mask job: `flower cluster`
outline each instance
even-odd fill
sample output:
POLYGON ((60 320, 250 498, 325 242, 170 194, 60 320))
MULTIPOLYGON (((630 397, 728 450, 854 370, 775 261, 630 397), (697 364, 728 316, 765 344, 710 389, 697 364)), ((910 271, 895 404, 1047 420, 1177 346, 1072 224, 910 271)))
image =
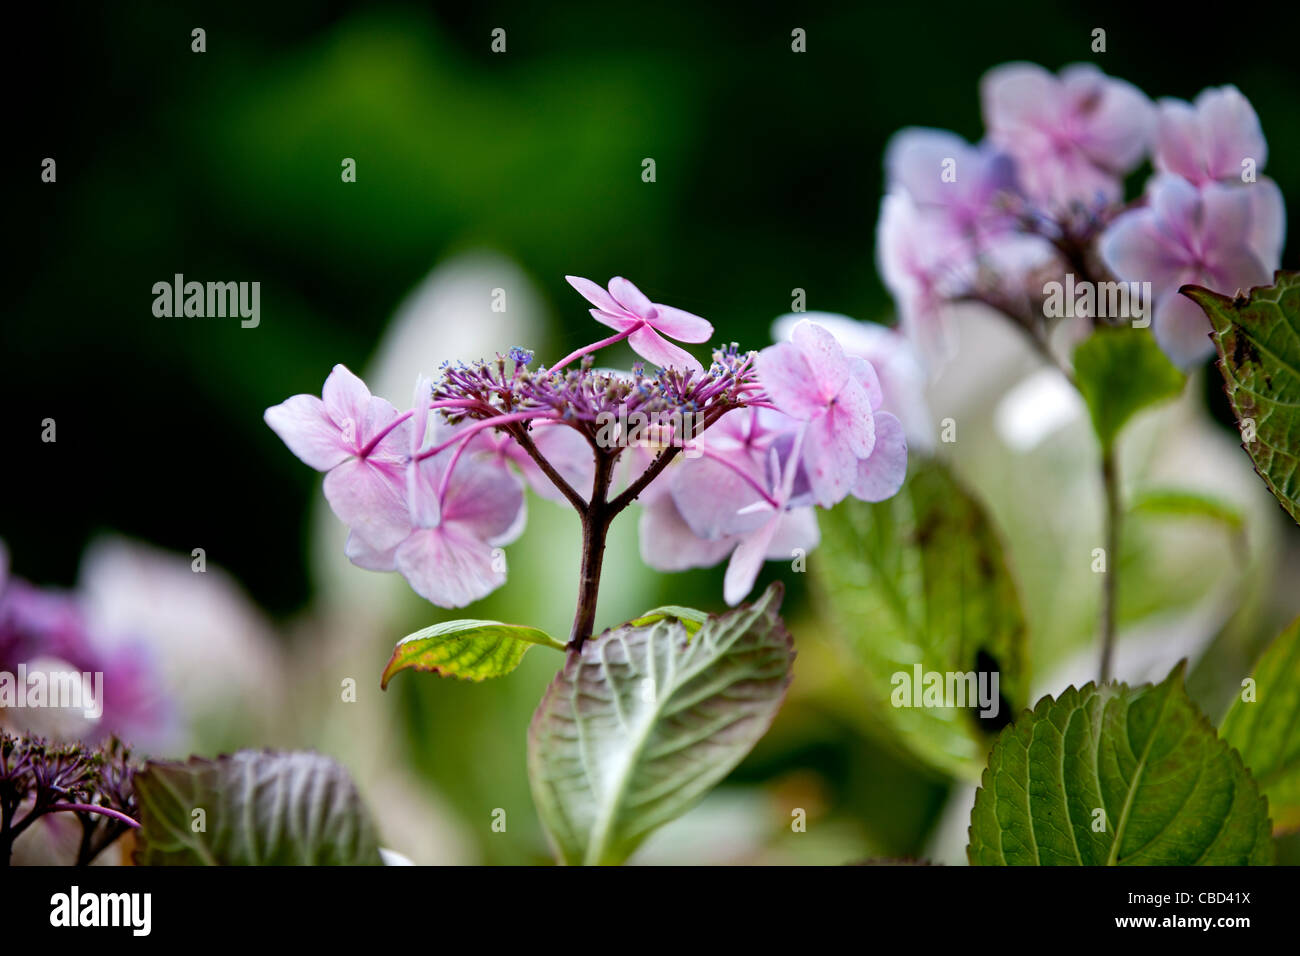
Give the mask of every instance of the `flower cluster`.
POLYGON ((0 866, 8 865, 13 846, 19 836, 48 814, 60 812, 74 813, 83 827, 76 863, 84 866, 127 830, 137 826, 138 811, 133 785, 134 768, 129 750, 113 737, 94 750, 78 744, 56 745, 35 737, 17 737, 0 731, 0 866))
POLYGON ((9 572, 8 551, 0 541, 0 723, 28 730, 36 728, 50 735, 96 741, 112 734, 127 737, 156 737, 172 723, 173 708, 159 688, 157 662, 142 644, 112 641, 89 623, 79 595, 37 587, 9 572), (53 692, 51 675, 69 673, 86 677, 81 707, 70 712, 54 701, 42 702, 41 709, 28 709, 21 704, 28 691, 17 680, 21 672, 40 679, 53 692), (85 710, 99 710, 98 717, 88 721, 79 718, 85 710), (102 693, 102 699, 92 701, 93 693, 102 693))
POLYGON ((1072 273, 1082 280, 1150 283, 1153 331, 1159 344, 1176 364, 1187 366, 1210 354, 1209 324, 1195 304, 1176 293, 1189 282, 1227 293, 1268 282, 1279 264, 1284 234, 1284 203, 1276 184, 1261 175, 1268 149, 1253 107, 1235 87, 1205 90, 1192 104, 1170 98, 1153 103, 1139 90, 1088 65, 1073 65, 1056 75, 1032 64, 1012 63, 991 70, 980 84, 987 139, 974 146, 945 131, 904 129, 891 140, 885 159, 887 188, 878 223, 877 251, 880 274, 897 301, 903 326, 929 349, 942 342, 947 305, 971 297, 1016 314, 1019 303, 1034 301, 1041 280, 1072 273), (1149 157, 1155 171, 1140 198, 1125 205, 1122 180, 1149 157))
POLYGON ((730 556, 724 595, 734 605, 749 592, 764 560, 790 557, 818 543, 813 505, 829 507, 849 495, 875 501, 897 492, 906 471, 906 441, 898 419, 881 409, 881 385, 870 362, 848 355, 832 333, 810 321, 796 324, 789 340, 755 353, 729 346, 715 350, 708 368, 670 340, 704 342, 714 330, 704 318, 651 301, 626 279, 614 278, 605 290, 587 279, 568 280, 594 307, 590 313, 617 333, 578 350, 550 366, 532 367, 534 355, 521 347, 476 363, 444 362, 438 380, 419 379, 410 410, 401 413, 340 364, 330 373, 320 398, 300 394, 266 411, 266 421, 302 461, 325 473, 324 492, 334 512, 350 529, 346 555, 361 568, 400 572, 420 595, 443 607, 461 607, 486 595, 505 581, 504 547, 520 535, 526 518, 525 484, 544 497, 569 502, 583 517, 589 553, 599 556, 608 522, 636 499, 644 505, 640 548, 648 565, 666 570, 713 565, 730 556), (657 369, 638 364, 629 372, 597 369, 591 353, 623 340, 657 369))

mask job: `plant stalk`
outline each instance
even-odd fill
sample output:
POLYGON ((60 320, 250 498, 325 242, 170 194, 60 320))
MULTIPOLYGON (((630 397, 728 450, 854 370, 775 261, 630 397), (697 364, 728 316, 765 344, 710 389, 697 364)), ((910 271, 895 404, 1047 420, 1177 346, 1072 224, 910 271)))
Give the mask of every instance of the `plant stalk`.
POLYGON ((613 516, 607 500, 615 457, 597 448, 595 459, 595 470, 591 497, 585 508, 580 510, 583 536, 583 548, 577 605, 569 645, 570 651, 579 653, 586 639, 591 636, 594 628, 602 563, 608 529, 613 516))
POLYGON ((1105 498, 1104 523, 1106 568, 1104 573, 1102 591, 1100 681, 1104 683, 1111 679, 1113 650, 1116 630, 1118 587, 1118 569, 1122 513, 1120 502, 1120 491, 1115 449, 1111 447, 1103 449, 1102 460, 1102 476, 1105 498))

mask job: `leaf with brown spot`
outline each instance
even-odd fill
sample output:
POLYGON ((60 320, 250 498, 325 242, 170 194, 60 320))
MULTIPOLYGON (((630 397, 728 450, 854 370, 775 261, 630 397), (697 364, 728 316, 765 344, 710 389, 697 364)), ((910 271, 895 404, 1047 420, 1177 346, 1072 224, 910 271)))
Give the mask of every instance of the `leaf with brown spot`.
POLYGON ((1219 355, 1218 366, 1224 378, 1226 393, 1242 427, 1243 438, 1251 437, 1246 423, 1253 423, 1253 440, 1242 442, 1257 471, 1292 518, 1300 522, 1300 272, 1276 272, 1274 286, 1253 288, 1248 294, 1228 297, 1197 286, 1186 286, 1179 290, 1203 308, 1213 327, 1212 338, 1219 355))

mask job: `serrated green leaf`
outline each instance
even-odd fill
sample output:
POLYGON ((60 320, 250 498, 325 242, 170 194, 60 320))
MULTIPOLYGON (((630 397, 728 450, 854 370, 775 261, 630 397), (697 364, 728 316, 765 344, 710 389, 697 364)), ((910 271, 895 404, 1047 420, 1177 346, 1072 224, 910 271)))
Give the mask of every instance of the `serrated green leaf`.
POLYGON ((385 689, 394 675, 404 670, 418 670, 477 681, 506 675, 517 667, 530 646, 539 645, 564 650, 564 645, 540 629, 491 621, 463 619, 436 624, 413 633, 399 641, 381 677, 381 688, 385 689))
POLYGON ((780 584, 772 584, 757 603, 710 619, 691 637, 681 619, 666 616, 647 626, 623 625, 586 641, 580 654, 571 654, 539 705, 529 731, 528 764, 534 800, 561 863, 616 864, 625 860, 651 831, 684 813, 740 761, 768 729, 785 696, 794 655, 790 637, 777 614, 783 593, 780 584))
POLYGON ((1117 683, 1068 689, 1056 699, 1046 697, 1002 732, 992 750, 972 809, 967 856, 973 865, 1248 865, 1272 863, 1273 850, 1267 804, 1238 753, 1222 740, 1186 694, 1183 662, 1162 683, 1133 688, 1117 683))
POLYGON ((1102 327, 1077 347, 1073 358, 1075 381, 1089 409, 1094 429, 1103 448, 1109 450, 1123 427, 1131 417, 1152 405, 1176 397, 1183 388, 1185 377, 1163 353, 1147 329, 1102 327))
POLYGON ((1192 285, 1179 290, 1201 306, 1209 319, 1227 395, 1242 427, 1243 445, 1265 483, 1292 517, 1300 523, 1300 272, 1277 272, 1274 286, 1251 289, 1249 294, 1229 297, 1192 285))
POLYGON ((848 498, 821 520, 822 543, 811 570, 836 630, 864 672, 855 678, 875 719, 890 731, 888 736, 928 764, 947 773, 975 780, 982 769, 991 734, 1025 703, 1027 680, 1025 661, 1026 626, 1020 600, 997 535, 981 505, 937 462, 913 458, 909 476, 898 496, 875 505, 848 498), (924 673, 998 672, 1000 721, 982 725, 972 707, 892 706, 893 679, 898 673, 910 677, 918 664, 924 673))
POLYGON ((1236 699, 1221 724, 1220 735, 1235 747, 1268 798, 1277 831, 1288 832, 1300 829, 1300 618, 1297 618, 1264 652, 1255 667, 1253 700, 1236 699))
POLYGON ((694 634, 708 619, 708 614, 695 609, 673 605, 659 607, 649 611, 637 618, 627 622, 627 626, 634 627, 645 627, 664 619, 675 619, 680 621, 686 628, 688 634, 694 634))
POLYGON ((141 865, 380 865, 378 833, 347 771, 328 757, 310 752, 283 753, 242 751, 215 759, 192 758, 186 762, 151 762, 133 778, 141 815, 134 861, 141 865))

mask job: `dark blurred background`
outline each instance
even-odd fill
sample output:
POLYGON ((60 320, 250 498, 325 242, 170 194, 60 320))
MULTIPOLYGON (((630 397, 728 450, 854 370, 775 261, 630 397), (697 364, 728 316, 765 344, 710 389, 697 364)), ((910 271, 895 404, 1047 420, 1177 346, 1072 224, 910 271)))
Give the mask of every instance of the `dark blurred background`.
MULTIPOLYGON (((1156 96, 1192 98, 1206 86, 1236 83, 1256 107, 1271 147, 1266 168, 1289 201, 1287 266, 1295 268, 1300 208, 1300 92, 1294 7, 1144 9, 1128 3, 1048 4, 737 5, 730 9, 673 0, 648 4, 280 3, 56 5, 9 23, 11 292, 0 338, 0 389, 6 433, 0 530, 19 574, 45 584, 72 584, 84 543, 100 531, 117 531, 186 554, 199 544, 277 619, 288 620, 311 600, 309 525, 320 478, 293 458, 260 419, 264 409, 297 392, 317 393, 334 362, 364 369, 399 302, 440 262, 461 250, 489 248, 515 261, 535 284, 553 321, 547 342, 499 342, 566 351, 593 338, 593 325, 563 275, 629 276, 651 297, 708 316, 721 339, 761 348, 796 287, 807 290, 807 308, 891 322, 892 306, 875 271, 873 249, 885 140, 900 127, 926 124, 981 138, 977 81, 989 67, 1023 58, 1051 68, 1086 60, 1156 96), (194 279, 261 282, 261 327, 245 331, 236 320, 154 318, 152 285, 178 273, 194 279), (1093 28, 1107 29, 1107 53, 1089 52, 1093 28), (39 181, 44 157, 57 159, 57 184, 39 181), (340 182, 342 158, 357 159, 357 183, 340 182), (507 54, 490 52, 492 29, 506 29, 507 54), (56 419, 58 443, 41 443, 42 420, 56 419), (807 30, 807 53, 791 53, 793 28, 807 30), (192 28, 206 30, 206 53, 191 53, 192 28), (656 159, 656 182, 642 182, 642 158, 656 159)), ((887 757, 828 712, 786 719, 732 782, 770 780, 784 771, 796 792, 809 772, 890 810, 866 822, 877 853, 915 853, 945 796, 947 784, 887 757)), ((666 582, 671 601, 717 609, 720 576, 666 582)), ((474 688, 447 685, 438 705, 473 720, 492 704, 474 688)), ((422 722, 432 694, 400 697, 413 725, 422 722)), ((518 734, 536 696, 510 716, 518 734)))

